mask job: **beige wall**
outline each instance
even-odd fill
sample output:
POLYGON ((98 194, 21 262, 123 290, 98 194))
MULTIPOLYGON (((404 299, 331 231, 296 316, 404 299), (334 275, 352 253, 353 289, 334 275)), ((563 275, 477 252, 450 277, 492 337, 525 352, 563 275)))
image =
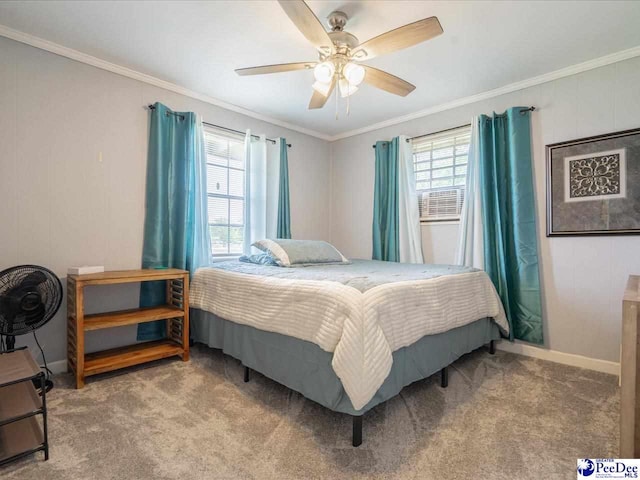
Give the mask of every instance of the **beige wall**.
MULTIPOLYGON (((289 152, 292 227, 293 237, 329 239, 329 189, 330 175, 329 146, 324 141, 257 120, 0 37, 0 203, 0 270, 18 264, 31 263, 47 266, 64 279, 68 267, 75 265, 104 265, 106 269, 139 268, 141 261, 148 118, 147 104, 161 101, 174 110, 198 112, 209 122, 240 130, 248 128, 271 137, 284 136, 293 146, 289 152)), ((58 315, 38 332, 50 362, 65 358, 66 327, 64 303, 58 315)), ((89 310, 112 309, 135 306, 138 293, 136 289, 106 286, 104 291, 88 291, 89 310)), ((135 328, 89 333, 88 349, 100 349, 132 341, 135 328)), ((19 336, 19 343, 32 340, 19 336)))
MULTIPOLYGON (((377 140, 389 139, 400 134, 415 136, 468 123, 472 115, 503 111, 510 106, 533 105, 539 109, 532 114, 532 135, 544 304, 546 346, 553 350, 617 362, 619 358, 621 299, 627 276, 632 273, 640 273, 640 236, 579 237, 547 239, 545 235, 545 144, 621 130, 640 127, 640 57, 629 60, 484 101, 431 115, 398 125, 332 142, 332 241, 346 255, 370 259, 374 161, 372 145, 377 140)), ((427 261, 445 263, 453 261, 456 246, 457 226, 422 226, 423 248, 427 261)))
POLYGON ((423 251, 424 263, 449 264, 455 263, 455 246, 458 240, 458 222, 433 222, 421 224, 422 249, 423 251))
MULTIPOLYGON (((0 269, 25 262, 48 266, 64 279, 68 265, 101 264, 109 269, 136 268, 140 265, 147 138, 147 104, 160 101, 174 109, 196 111, 209 122, 286 138, 294 145, 290 152, 292 227, 294 237, 330 239, 348 256, 370 258, 373 185, 373 142, 403 133, 412 136, 465 124, 473 114, 500 112, 513 105, 534 105, 540 109, 532 115, 534 161, 544 301, 546 347, 559 351, 617 362, 620 336, 620 297, 628 274, 640 272, 640 236, 545 238, 544 144, 640 126, 640 59, 634 59, 394 126, 327 144, 321 140, 294 132, 2 38, 0 40, 0 189, 4 198, 0 206, 0 269)), ((426 261, 437 263, 453 262, 458 226, 450 225, 422 225, 423 248, 426 261)), ((137 302, 137 290, 110 286, 105 290, 88 292, 89 311, 130 307, 137 302)), ((63 307, 55 319, 39 331, 50 361, 64 359, 66 328, 63 307)), ((100 349, 132 341, 134 328, 89 334, 88 349, 100 349)))

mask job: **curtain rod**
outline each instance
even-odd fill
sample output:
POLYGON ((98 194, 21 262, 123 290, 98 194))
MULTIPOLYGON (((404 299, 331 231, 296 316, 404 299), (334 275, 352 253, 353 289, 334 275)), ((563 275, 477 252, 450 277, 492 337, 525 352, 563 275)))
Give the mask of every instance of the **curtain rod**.
MULTIPOLYGON (((434 132, 413 137, 407 138, 406 141, 408 143, 413 140, 421 138, 428 136, 447 132, 470 126, 470 124, 462 125, 434 132)), ((532 106, 527 108, 521 109, 519 113, 523 114, 530 111, 532 112, 536 110, 536 107, 532 106)), ((371 147, 376 148, 375 144, 371 147)))
MULTIPOLYGON (((216 128, 235 133, 242 135, 245 135, 246 133, 241 131, 217 125, 202 121, 203 125, 204 125, 216 128)), ((167 114, 175 115, 184 120, 184 116, 172 111, 167 111, 167 114)), ((268 138, 265 139, 273 144, 276 144, 276 140, 268 138)), ((150 110, 155 110, 155 105, 147 105, 150 110)), ((260 136, 252 134, 252 137, 259 139, 260 136)), ((287 147, 293 146, 289 143, 287 143, 287 147)))
POLYGON ((417 136, 408 138, 407 142, 413 141, 411 140, 422 138, 427 136, 434 135, 447 132, 450 131, 456 130, 462 128, 469 127, 472 125, 470 124, 466 124, 462 125, 434 132, 417 136))

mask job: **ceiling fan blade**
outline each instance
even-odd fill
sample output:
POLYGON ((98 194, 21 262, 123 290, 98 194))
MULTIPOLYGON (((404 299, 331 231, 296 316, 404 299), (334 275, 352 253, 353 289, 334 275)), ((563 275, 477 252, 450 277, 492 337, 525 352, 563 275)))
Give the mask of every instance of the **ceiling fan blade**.
POLYGON ((279 0, 279 4, 295 25, 306 38, 319 50, 324 54, 335 53, 335 48, 327 32, 313 12, 303 0, 279 0))
POLYGON ((326 96, 323 95, 319 92, 314 89, 308 108, 309 109, 319 109, 324 106, 331 95, 335 87, 335 77, 331 84, 329 90, 326 96))
POLYGON ((413 91, 416 87, 405 80, 383 71, 369 66, 363 65, 366 71, 364 82, 365 82, 375 87, 400 96, 406 96, 413 91))
POLYGON ((352 51, 352 56, 358 60, 363 60, 373 58, 377 56, 407 48, 435 37, 443 33, 443 30, 437 17, 429 17, 382 34, 367 41, 360 45, 352 51))
POLYGON ((292 63, 268 65, 236 69, 235 72, 241 76, 266 74, 286 72, 307 69, 312 69, 316 64, 316 62, 302 62, 298 63, 292 63))

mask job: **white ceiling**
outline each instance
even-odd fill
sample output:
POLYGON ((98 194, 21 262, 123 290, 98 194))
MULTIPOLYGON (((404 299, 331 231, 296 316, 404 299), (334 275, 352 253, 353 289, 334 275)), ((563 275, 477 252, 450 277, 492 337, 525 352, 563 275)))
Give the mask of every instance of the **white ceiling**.
POLYGON ((312 71, 303 71, 252 77, 237 77, 233 69, 266 64, 316 60, 315 50, 294 26, 275 1, 150 2, 34 1, 0 1, 0 24, 176 84, 235 105, 330 136, 449 102, 640 45, 640 2, 506 1, 463 2, 447 1, 312 1, 308 4, 322 22, 332 10, 343 9, 351 18, 346 29, 363 41, 386 31, 429 16, 438 16, 445 33, 426 43, 369 61, 371 65, 388 71, 416 85, 417 89, 404 99, 365 85, 351 100, 351 114, 346 116, 344 102, 340 107, 340 118, 336 120, 333 100, 322 110, 308 111, 307 106, 311 95, 312 71))

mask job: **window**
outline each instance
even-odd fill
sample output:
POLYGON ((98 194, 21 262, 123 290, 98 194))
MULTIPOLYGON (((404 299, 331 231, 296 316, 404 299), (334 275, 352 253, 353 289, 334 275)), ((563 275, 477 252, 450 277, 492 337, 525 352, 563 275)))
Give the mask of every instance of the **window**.
POLYGON ((464 197, 470 138, 470 126, 467 126, 430 135, 414 140, 413 145, 413 156, 420 215, 421 221, 459 220, 464 197))
POLYGON ((209 127, 205 127, 204 136, 207 164, 208 220, 211 237, 211 252, 213 256, 232 256, 242 254, 243 244, 244 214, 244 177, 245 173, 244 156, 244 140, 242 136, 229 134, 209 127))

